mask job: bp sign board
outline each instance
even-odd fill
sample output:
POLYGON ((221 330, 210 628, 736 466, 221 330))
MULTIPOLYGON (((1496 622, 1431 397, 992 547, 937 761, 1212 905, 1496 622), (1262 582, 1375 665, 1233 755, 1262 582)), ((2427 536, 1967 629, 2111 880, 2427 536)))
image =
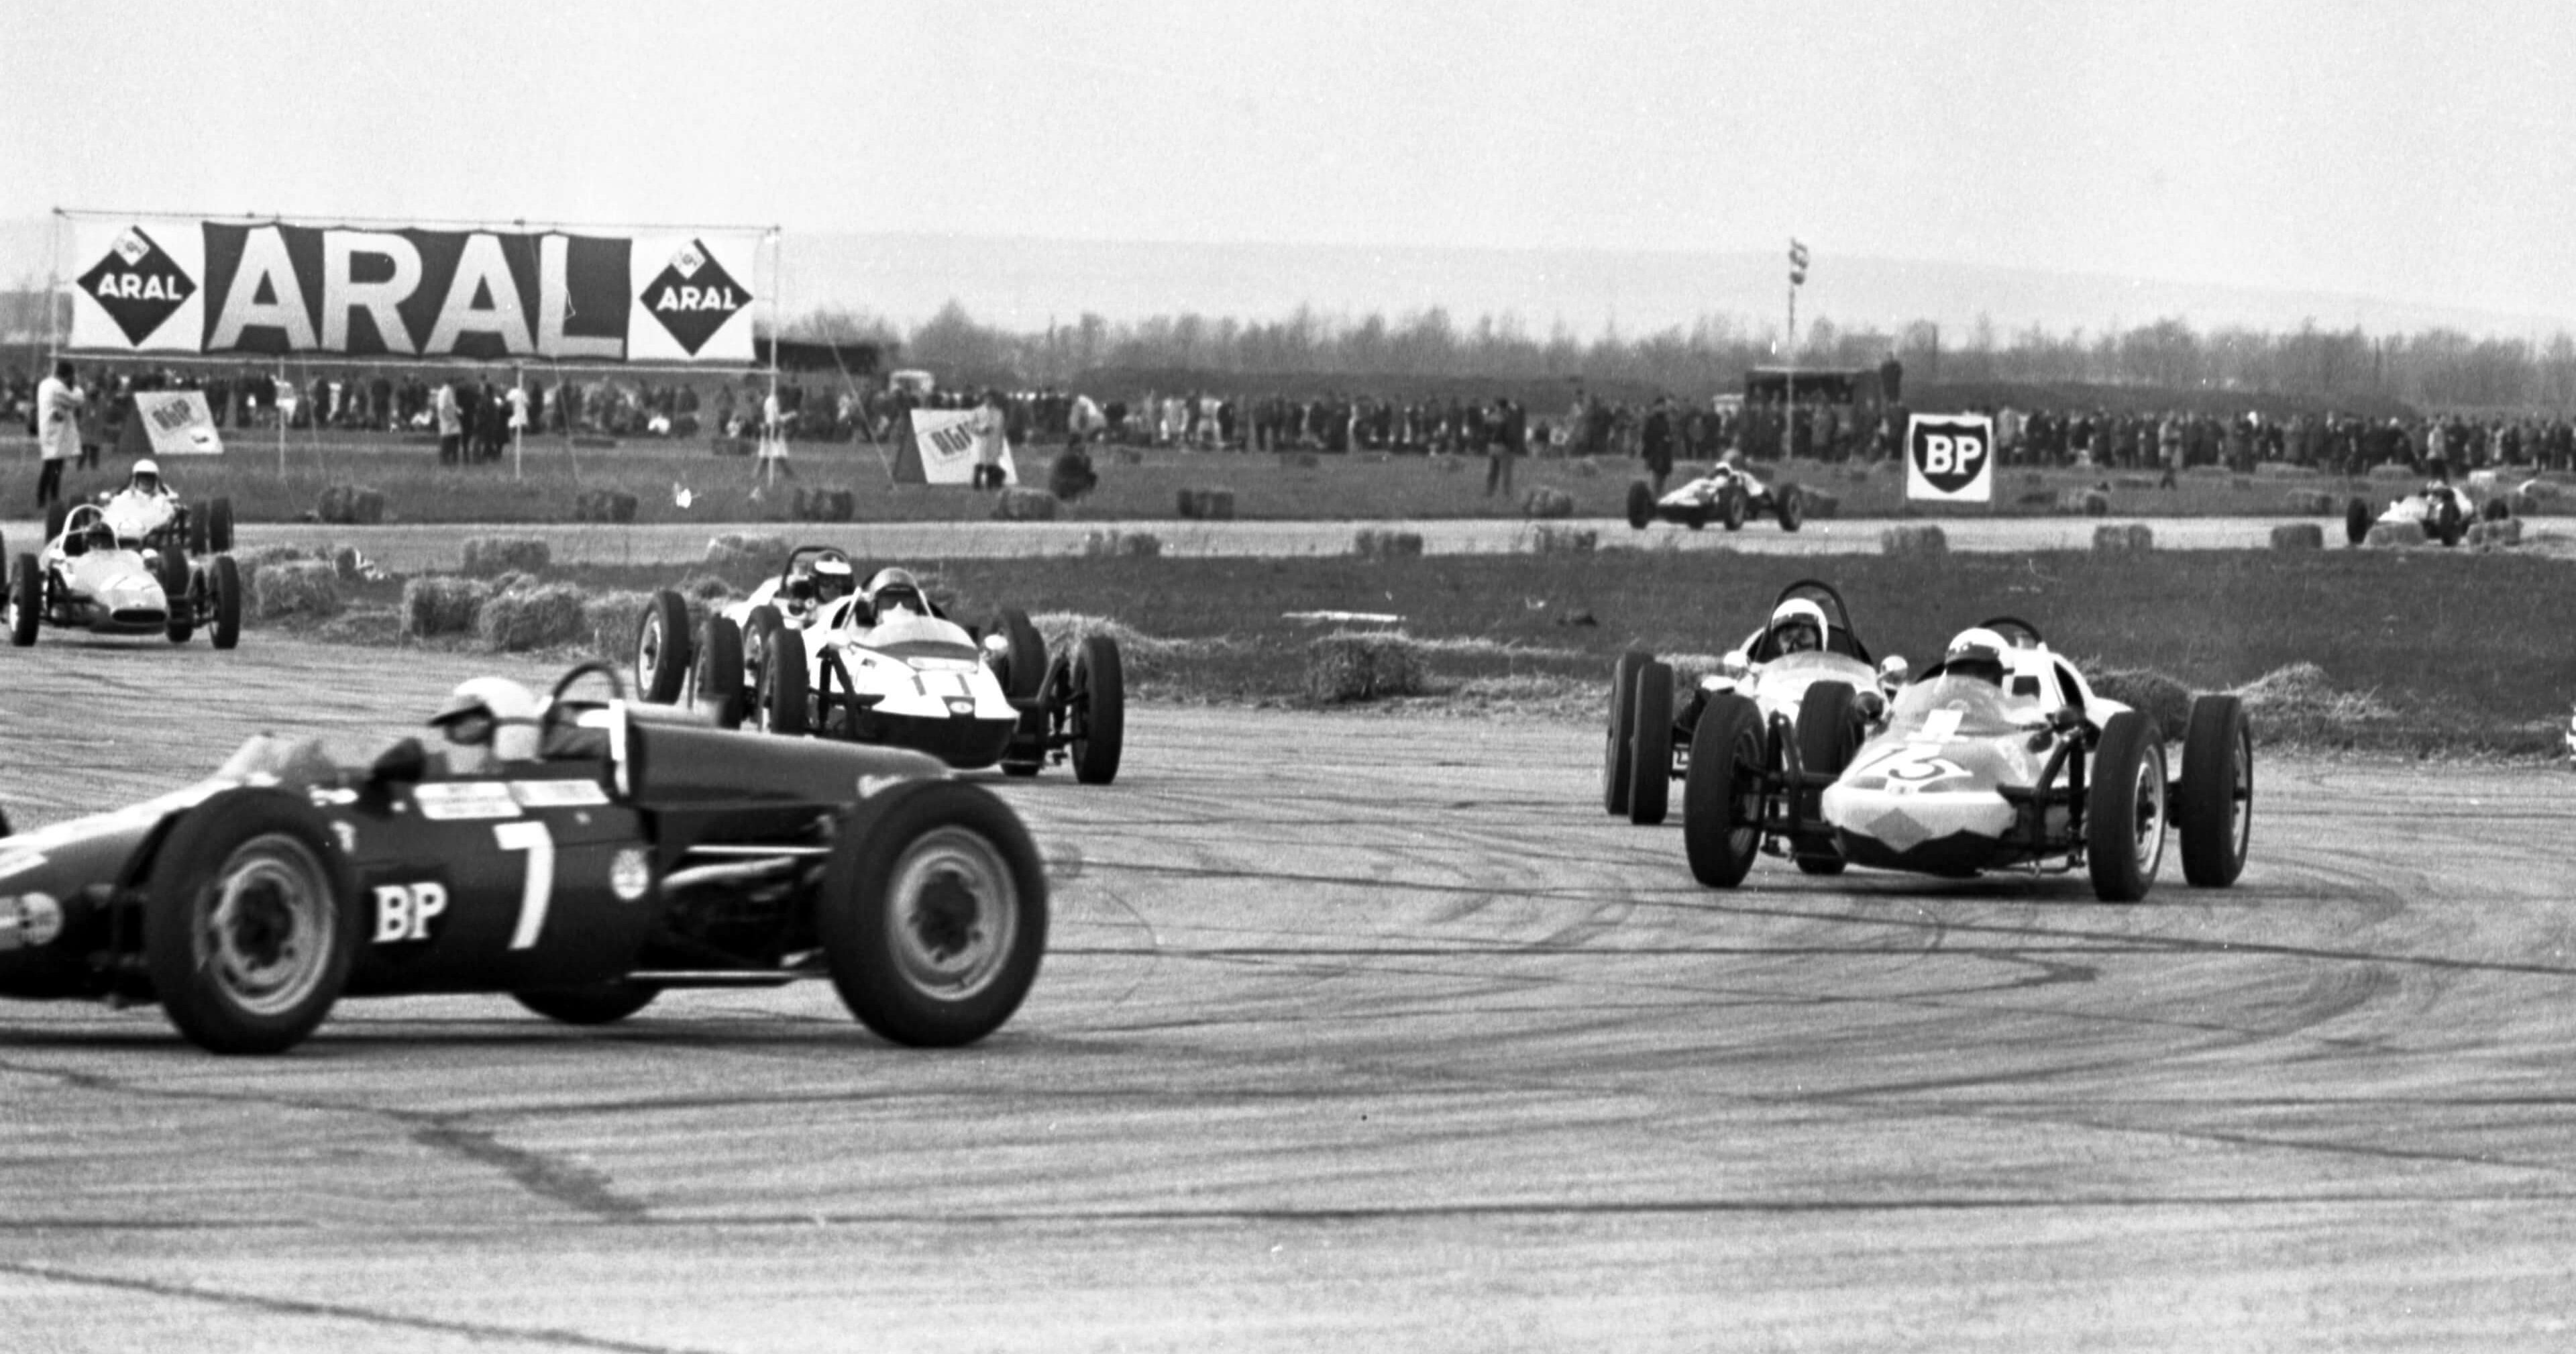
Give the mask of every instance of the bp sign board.
POLYGON ((1910 419, 1906 442, 1908 462, 1906 495, 1909 500, 1991 503, 1993 479, 1992 467, 1993 433, 1991 418, 1980 415, 1914 415, 1910 419))

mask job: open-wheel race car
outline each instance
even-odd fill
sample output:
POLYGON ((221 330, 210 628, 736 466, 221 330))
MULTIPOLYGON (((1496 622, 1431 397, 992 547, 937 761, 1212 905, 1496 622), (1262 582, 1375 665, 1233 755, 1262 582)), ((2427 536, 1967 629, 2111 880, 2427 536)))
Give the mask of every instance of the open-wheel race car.
POLYGON ((51 520, 52 531, 39 551, 18 553, 11 565, 6 604, 8 633, 13 646, 30 647, 46 625, 103 635, 164 634, 171 643, 187 642, 199 627, 208 628, 215 649, 233 649, 239 641, 242 597, 237 563, 226 553, 196 563, 174 542, 148 546, 142 538, 125 540, 100 505, 82 502, 51 520))
POLYGON ((158 1003, 183 1036, 216 1053, 280 1053, 308 1037, 341 997, 504 992, 535 1013, 574 1025, 619 1021, 672 989, 765 987, 827 977, 859 1021, 888 1040, 921 1047, 969 1044, 1004 1024, 1032 985, 1047 938, 1048 898, 1043 863, 1020 820, 1003 801, 916 754, 719 731, 692 714, 570 694, 586 675, 618 688, 615 669, 593 662, 569 671, 546 702, 498 678, 465 683, 440 716, 455 747, 433 752, 406 738, 366 765, 336 765, 316 743, 255 736, 208 779, 154 800, 0 839, 0 997, 158 1003))
POLYGON ((1798 532, 1806 516, 1803 492, 1796 483, 1771 487, 1747 469, 1723 460, 1713 465, 1707 475, 1689 481, 1657 498, 1651 485, 1641 480, 1629 485, 1626 514, 1632 528, 1642 530, 1657 520, 1677 523, 1698 531, 1714 520, 1730 531, 1740 530, 1750 516, 1774 516, 1784 531, 1798 532))
MULTIPOLYGON (((176 552, 194 556, 227 553, 234 547, 234 515, 231 499, 222 496, 190 503, 164 489, 154 460, 146 457, 135 463, 126 489, 100 492, 91 500, 124 547, 162 554, 176 552)), ((45 531, 48 541, 60 537, 71 512, 82 506, 58 501, 48 506, 45 531)))
POLYGON ((2363 544, 2374 524, 2413 522, 2422 528, 2425 538, 2445 546, 2457 546, 2472 522, 2504 520, 2512 515, 2510 502, 2500 494, 2479 505, 2465 490, 2445 480, 2431 480, 2415 492, 2391 501, 2388 507, 2374 515, 2367 499, 2355 495, 2346 505, 2345 526, 2348 544, 2363 544))
POLYGON ((644 700, 705 708, 724 726, 746 723, 777 734, 808 734, 915 749, 958 769, 1000 768, 1006 775, 1032 776, 1050 761, 1068 762, 1082 784, 1107 784, 1117 775, 1123 750, 1124 698, 1122 655, 1109 635, 1086 635, 1069 654, 1053 657, 1024 611, 1002 607, 985 628, 961 626, 933 604, 917 579, 901 568, 881 569, 854 591, 855 567, 838 549, 811 545, 795 548, 777 575, 709 617, 693 638, 685 598, 666 590, 653 596, 638 622, 634 645, 634 680, 644 700))
MULTIPOLYGON (((2029 623, 2000 616, 1953 638, 1943 661, 1894 694, 1875 733, 1856 741, 1848 759, 1790 757, 1749 699, 1713 701, 1696 729, 1684 808, 1685 849, 1695 879, 1716 888, 1738 886, 1762 849, 1829 836, 1848 864, 1956 878, 1997 870, 2088 873, 2097 898, 2120 902, 2141 900, 2158 877, 2170 824, 2179 825, 2185 878, 2197 887, 2228 887, 2241 875, 2250 842, 2253 790, 2252 735, 2238 697, 2203 694, 2191 705, 2179 776, 2168 777, 2165 737, 2148 714, 2096 694, 2074 665, 2050 651, 2029 623)), ((1808 715, 1824 706, 1810 690, 1808 715)))
MULTIPOLYGON (((1730 701, 1749 705, 1787 776, 1808 763, 1840 763, 1885 710, 1885 695, 1905 681, 1906 663, 1893 655, 1877 666, 1851 623, 1848 607, 1836 589, 1821 580, 1801 578, 1776 596, 1767 621, 1720 658, 1720 671, 1703 679, 1687 703, 1676 710, 1674 675, 1670 666, 1637 649, 1623 654, 1614 668, 1603 767, 1604 808, 1640 824, 1661 823, 1668 813, 1671 780, 1689 780, 1696 731, 1711 709, 1730 701)), ((1783 848, 1809 873, 1838 873, 1844 863, 1831 834, 1817 829, 1787 840, 1783 848)), ((1814 817, 1813 793, 1807 794, 1806 812, 1814 817)))

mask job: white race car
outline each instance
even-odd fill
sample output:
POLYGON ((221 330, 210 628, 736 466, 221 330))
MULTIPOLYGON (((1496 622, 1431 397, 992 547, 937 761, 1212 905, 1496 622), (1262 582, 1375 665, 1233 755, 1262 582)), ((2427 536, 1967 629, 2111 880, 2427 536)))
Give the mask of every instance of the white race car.
POLYGON ((1052 659, 1024 612, 1004 607, 988 629, 968 629, 942 614, 907 570, 884 568, 854 592, 855 569, 845 554, 827 546, 794 549, 778 575, 710 617, 692 645, 686 600, 668 589, 655 595, 638 622, 634 664, 636 689, 647 701, 692 703, 729 728, 747 722, 771 732, 836 737, 921 751, 962 770, 998 766, 1006 775, 1034 775, 1047 761, 1070 761, 1079 782, 1102 785, 1115 778, 1123 748, 1123 668, 1115 641, 1104 635, 1086 636, 1070 655, 1052 659))
POLYGON ((1642 480, 1633 482, 1628 492, 1627 515, 1633 528, 1641 530, 1657 519, 1676 522, 1698 531, 1713 519, 1729 531, 1739 530, 1750 515, 1774 515, 1785 532, 1797 532, 1803 523, 1805 507, 1800 487, 1787 483, 1775 490, 1743 467, 1720 460, 1706 475, 1688 482, 1657 498, 1651 486, 1642 480))
MULTIPOLYGON (((163 552, 177 550, 193 555, 229 552, 235 543, 232 500, 221 497, 189 504, 167 490, 151 457, 137 460, 124 490, 99 492, 93 500, 122 545, 163 552)), ((59 538, 74 504, 58 502, 49 508, 46 520, 47 540, 59 538)))
MULTIPOLYGON (((1854 630, 1839 591, 1819 580, 1803 579, 1786 586, 1774 600, 1768 621, 1720 659, 1720 671, 1703 679, 1688 705, 1675 713, 1672 669, 1640 650, 1624 653, 1615 667, 1604 766, 1604 808, 1640 824, 1660 823, 1668 812, 1671 780, 1684 779, 1686 796, 1692 784, 1690 752, 1697 725, 1711 706, 1728 701, 1750 701, 1769 745, 1780 750, 1780 783, 1794 782, 1802 765, 1839 766, 1883 717, 1887 695, 1906 681, 1907 663, 1894 655, 1877 665, 1854 630)), ((1838 873, 1843 863, 1829 833, 1816 831, 1767 843, 1810 873, 1838 873)), ((1814 817, 1813 787, 1806 787, 1807 817, 1814 817)))
POLYGON ((185 643, 199 626, 210 626, 214 648, 234 649, 239 639, 241 591, 236 563, 227 553, 195 565, 174 542, 150 547, 124 543, 100 505, 84 503, 71 506, 39 552, 17 554, 12 566, 6 605, 8 631, 13 646, 32 647, 44 625, 78 629, 99 635, 165 634, 171 643, 185 643))
POLYGON ((2386 509, 2373 517, 2367 500, 2356 496, 2349 500, 2346 512, 2347 539, 2350 544, 2362 544, 2374 524, 2412 522, 2420 525, 2427 539, 2446 546, 2457 546, 2471 522, 2501 520, 2511 516, 2511 506, 2503 496, 2491 498, 2481 507, 2464 490, 2448 482, 2437 480, 2428 482, 2420 491, 2392 501, 2386 509))

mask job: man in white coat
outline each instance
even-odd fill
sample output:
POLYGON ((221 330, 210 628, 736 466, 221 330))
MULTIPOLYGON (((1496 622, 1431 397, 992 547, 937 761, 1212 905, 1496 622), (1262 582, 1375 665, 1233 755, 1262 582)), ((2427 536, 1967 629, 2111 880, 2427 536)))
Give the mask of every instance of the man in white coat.
POLYGON ((37 394, 38 443, 43 461, 37 488, 37 505, 39 509, 62 499, 61 482, 64 463, 79 454, 78 413, 87 396, 75 383, 75 367, 69 360, 57 361, 53 375, 40 382, 37 394))

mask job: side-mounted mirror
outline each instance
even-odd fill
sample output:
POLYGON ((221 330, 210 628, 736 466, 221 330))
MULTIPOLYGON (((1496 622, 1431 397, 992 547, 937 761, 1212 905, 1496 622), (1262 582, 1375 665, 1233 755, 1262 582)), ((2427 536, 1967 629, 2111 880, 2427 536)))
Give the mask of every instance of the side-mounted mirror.
POLYGON ((1746 650, 1739 648, 1727 651, 1720 659, 1719 671, 1722 675, 1734 680, 1741 681, 1750 674, 1750 659, 1746 650))
POLYGON ((1905 658, 1900 655, 1890 655, 1879 664, 1879 681, 1882 688, 1891 692, 1910 681, 1910 666, 1905 658))
POLYGON ((428 766, 428 754, 418 737, 405 737, 386 749, 371 764, 368 775, 368 785, 377 787, 415 783, 425 779, 428 766))

